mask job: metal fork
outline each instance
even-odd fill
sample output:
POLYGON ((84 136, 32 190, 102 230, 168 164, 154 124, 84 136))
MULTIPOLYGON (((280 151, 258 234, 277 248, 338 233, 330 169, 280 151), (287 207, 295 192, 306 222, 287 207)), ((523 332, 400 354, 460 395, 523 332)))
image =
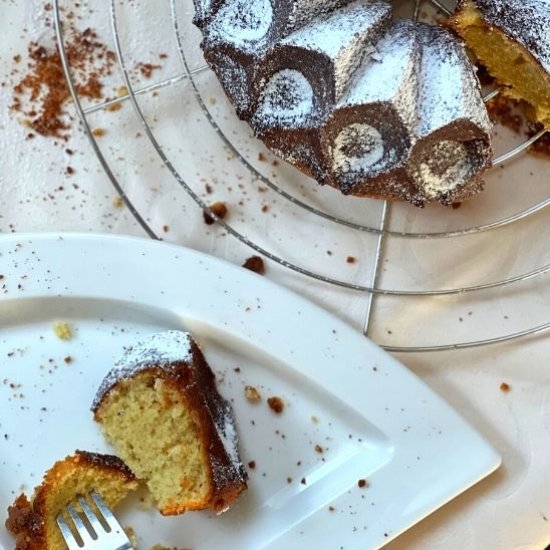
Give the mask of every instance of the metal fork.
POLYGON ((67 511, 72 521, 72 526, 80 538, 80 543, 63 517, 60 513, 56 519, 60 530, 69 550, 130 550, 134 548, 125 532, 105 502, 97 492, 93 492, 89 495, 101 514, 99 518, 83 496, 78 496, 77 500, 84 515, 90 524, 87 526, 77 511, 73 503, 67 504, 67 511))

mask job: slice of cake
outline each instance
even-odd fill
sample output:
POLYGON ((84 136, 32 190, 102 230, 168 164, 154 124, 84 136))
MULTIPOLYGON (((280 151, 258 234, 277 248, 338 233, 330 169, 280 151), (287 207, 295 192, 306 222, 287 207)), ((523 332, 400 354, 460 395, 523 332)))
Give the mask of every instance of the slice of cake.
POLYGON ((479 60, 504 87, 503 92, 509 97, 526 101, 532 107, 536 119, 550 130, 550 2, 546 0, 461 0, 450 24, 464 39, 479 60))
POLYGON ((8 508, 8 517, 6 521, 6 529, 15 536, 15 550, 60 550, 66 547, 56 522, 57 516, 65 509, 66 505, 78 496, 84 496, 93 491, 98 492, 112 509, 131 492, 138 488, 138 483, 133 474, 118 457, 78 451, 73 455, 58 462, 45 474, 42 484, 36 488, 33 496, 30 500, 23 493, 18 497, 13 505, 8 508))
POLYGON ((145 481, 162 515, 174 515, 193 510, 211 509, 224 512, 246 487, 247 475, 239 457, 236 431, 230 405, 217 392, 214 375, 192 337, 187 333, 172 331, 150 336, 126 351, 123 357, 102 383, 93 405, 93 412, 107 439, 140 480, 145 481))

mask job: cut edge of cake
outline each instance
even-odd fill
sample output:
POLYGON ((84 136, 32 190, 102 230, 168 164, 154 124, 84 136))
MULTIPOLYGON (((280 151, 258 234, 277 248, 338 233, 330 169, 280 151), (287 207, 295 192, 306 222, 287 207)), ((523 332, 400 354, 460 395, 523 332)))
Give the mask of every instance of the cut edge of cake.
MULTIPOLYGON (((486 67, 489 73, 502 86, 501 93, 513 99, 525 101, 531 108, 533 118, 550 130, 550 2, 547 6, 546 39, 541 36, 536 42, 533 36, 522 35, 522 26, 526 28, 523 19, 519 19, 519 10, 527 10, 528 6, 513 6, 512 3, 499 1, 501 9, 490 16, 483 11, 484 4, 473 0, 460 0, 456 11, 448 21, 449 26, 464 39, 468 47, 472 51, 479 63, 486 67), (546 46, 547 54, 543 56, 532 49, 535 44, 538 50, 546 46)), ((540 24, 533 14, 526 13, 521 17, 532 17, 530 24, 534 29, 540 24)))
POLYGON ((95 420, 101 425, 104 435, 140 480, 144 481, 163 515, 177 515, 187 511, 209 509, 222 513, 247 487, 247 474, 239 455, 236 429, 230 404, 217 391, 214 376, 197 344, 188 333, 170 331, 148 337, 129 348, 101 385, 92 408, 95 420))
POLYGON ((60 512, 67 520, 66 505, 78 496, 84 496, 95 490, 100 494, 110 508, 114 508, 133 491, 137 490, 139 485, 134 475, 123 461, 115 456, 76 450, 75 454, 57 462, 45 473, 42 483, 36 488, 31 499, 22 493, 8 509, 8 517, 5 524, 7 530, 15 537, 15 550, 58 550, 65 547, 56 519, 60 512))

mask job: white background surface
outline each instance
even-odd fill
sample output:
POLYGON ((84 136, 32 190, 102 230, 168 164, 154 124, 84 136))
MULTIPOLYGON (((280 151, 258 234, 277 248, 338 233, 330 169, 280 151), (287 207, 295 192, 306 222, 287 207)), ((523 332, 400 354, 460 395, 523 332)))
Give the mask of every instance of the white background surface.
MULTIPOLYGON (((387 547, 391 549, 541 549, 550 542, 550 393, 547 337, 543 336, 511 344, 465 351, 430 354, 399 354, 399 358, 466 417, 503 454, 504 464, 500 471, 438 512, 387 547), (503 380, 512 387, 506 395, 498 389, 503 380)), ((53 45, 53 31, 43 25, 41 4, 20 0, 0 0, 0 80, 9 82, 0 91, 0 232, 62 230, 143 234, 127 211, 113 206, 115 196, 84 136, 75 129, 69 145, 77 154, 68 158, 63 147, 43 138, 25 141, 26 130, 9 110, 12 56, 25 53, 29 36, 53 45), (73 176, 64 175, 68 164, 76 170, 73 176)), ((548 321, 547 280, 540 277, 533 286, 516 288, 497 297, 478 295, 463 304, 447 299, 432 301, 379 301, 372 336, 380 343, 411 345, 472 340, 494 329, 497 335, 548 321), (505 324, 504 319, 515 323, 513 327, 505 324)), ((457 244, 448 264, 440 249, 413 249, 401 241, 390 244, 384 267, 387 287, 405 280, 404 287, 412 287, 410 271, 414 265, 424 266, 414 281, 444 288, 462 283, 465 278, 483 282, 532 268, 530 261, 544 263, 548 215, 540 214, 527 223, 494 233, 480 241, 457 244), (398 265, 398 258, 409 254, 411 261, 398 265)), ((170 178, 152 153, 140 156, 126 145, 125 136, 136 142, 131 112, 127 105, 120 112, 98 115, 97 124, 109 128, 105 148, 131 191, 148 187, 140 200, 157 232, 166 224, 171 228, 163 237, 241 263, 251 252, 217 227, 204 226, 201 212, 180 190, 174 191, 170 178), (177 212, 170 205, 179 204, 177 212)), ((228 200, 227 181, 232 167, 210 144, 211 136, 199 134, 186 127, 170 145, 171 156, 181 161, 178 167, 199 187, 203 175, 216 183, 213 199, 228 200), (187 148, 199 140, 204 156, 189 156, 187 148)), ((359 328, 363 322, 366 296, 314 282, 269 263, 267 276, 297 290, 359 328)), ((258 220, 246 216, 234 220, 285 255, 292 254, 282 245, 300 239, 300 246, 293 245, 293 253, 309 254, 306 260, 318 266, 319 259, 306 247, 315 228, 301 228, 281 222, 273 213, 258 220)), ((517 201, 546 194, 550 161, 528 159, 496 172, 494 177, 518 189, 517 201)), ((351 250, 366 262, 357 264, 355 277, 368 277, 368 263, 373 247, 361 236, 339 233, 328 245, 323 240, 318 249, 338 250, 340 259, 351 250)), ((160 127, 167 118, 162 108, 174 100, 169 91, 151 99, 150 110, 160 127)), ((164 49, 145 39, 134 41, 142 60, 148 61, 164 49)), ((399 214, 418 219, 438 221, 449 214, 430 210, 425 213, 399 209, 399 214)), ((106 1, 103 8, 86 17, 85 24, 105 25, 106 1)), ((338 274, 349 268, 345 263, 325 258, 327 265, 338 274)), ((169 75, 176 71, 177 52, 171 52, 164 71, 169 75)), ((466 219, 480 216, 476 207, 465 206, 457 212, 466 219)), ((497 202, 502 195, 491 190, 476 205, 497 202)), ((512 207, 515 202, 507 199, 499 207, 512 207)), ((242 178, 241 186, 252 186, 250 179, 242 178)), ((328 241, 333 233, 323 232, 322 238, 328 241)), ((111 89, 122 83, 119 74, 111 89)))

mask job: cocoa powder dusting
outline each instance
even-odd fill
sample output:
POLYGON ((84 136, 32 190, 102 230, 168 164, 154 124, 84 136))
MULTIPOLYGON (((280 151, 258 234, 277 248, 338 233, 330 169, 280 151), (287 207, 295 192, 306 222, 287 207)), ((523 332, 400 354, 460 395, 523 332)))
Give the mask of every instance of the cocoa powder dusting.
MULTIPOLYGON (((70 92, 66 83, 60 55, 57 49, 49 49, 35 42, 31 42, 28 46, 29 61, 26 74, 13 88, 12 110, 23 115, 25 124, 41 136, 68 139, 70 130, 69 119, 65 106, 70 97, 70 92)), ((66 31, 67 38, 66 49, 67 58, 72 70, 76 89, 80 97, 96 100, 103 98, 103 86, 101 79, 111 73, 115 60, 115 54, 99 41, 95 32, 89 28, 81 31, 70 25, 66 31)))
POLYGON ((137 64, 136 69, 140 72, 143 77, 149 79, 152 75, 154 71, 160 69, 161 67, 160 65, 148 63, 141 62, 137 64))

